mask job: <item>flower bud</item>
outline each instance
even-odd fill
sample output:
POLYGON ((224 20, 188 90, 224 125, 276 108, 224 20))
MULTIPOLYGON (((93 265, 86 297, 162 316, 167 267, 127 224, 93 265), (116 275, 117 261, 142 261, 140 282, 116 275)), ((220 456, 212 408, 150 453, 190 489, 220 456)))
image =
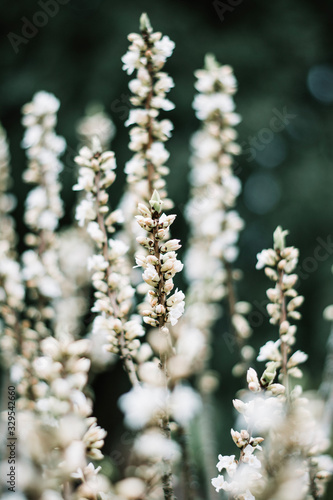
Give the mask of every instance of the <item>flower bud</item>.
POLYGON ((157 190, 155 189, 153 193, 152 197, 149 201, 150 205, 153 210, 159 214, 161 211, 163 202, 161 199, 159 194, 157 190))
POLYGON ((288 311, 292 311, 297 308, 301 306, 304 301, 304 297, 302 296, 298 296, 294 298, 289 302, 289 303, 287 307, 288 311))
POLYGON ((276 383, 272 384, 267 387, 267 390, 271 392, 274 396, 277 396, 285 393, 285 388, 282 384, 276 383))
POLYGON ((262 376, 260 380, 260 383, 265 387, 272 383, 276 375, 276 371, 278 364, 274 362, 270 362, 267 367, 262 376))
POLYGON ((265 273, 267 277, 273 281, 277 281, 278 279, 278 275, 276 271, 268 267, 267 266, 264 270, 265 273))

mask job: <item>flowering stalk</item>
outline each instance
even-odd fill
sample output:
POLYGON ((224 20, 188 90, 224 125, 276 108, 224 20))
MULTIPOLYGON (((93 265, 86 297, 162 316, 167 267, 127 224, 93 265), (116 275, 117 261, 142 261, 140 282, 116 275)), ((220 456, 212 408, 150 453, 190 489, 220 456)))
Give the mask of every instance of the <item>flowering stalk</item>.
POLYGON ((4 366, 9 367, 13 359, 17 352, 20 332, 20 313, 24 307, 24 300, 25 292, 23 284, 20 266, 17 261, 15 223, 11 214, 16 202, 15 198, 8 191, 11 185, 9 148, 7 142, 6 133, 0 124, 0 225, 1 229, 0 236, 0 313, 1 317, 0 324, 0 334, 1 356, 4 366))
POLYGON ((316 418, 318 402, 301 397, 302 389, 298 385, 291 391, 289 385, 289 376, 301 377, 302 373, 298 365, 307 360, 307 355, 301 351, 297 351, 290 355, 292 346, 295 342, 296 327, 289 324, 288 318, 299 319, 300 315, 296 309, 304 300, 293 290, 297 277, 293 272, 297 264, 298 250, 293 247, 285 247, 285 237, 287 232, 278 227, 274 233, 274 249, 263 250, 258 256, 257 268, 265 268, 266 275, 277 284, 266 292, 272 302, 267 306, 271 323, 279 325, 280 338, 277 342, 269 341, 260 350, 257 361, 267 361, 265 370, 260 380, 254 368, 249 368, 247 375, 249 393, 244 394, 245 401, 237 399, 233 401, 234 407, 241 415, 247 425, 247 429, 243 429, 239 432, 231 430, 232 437, 240 452, 238 461, 234 456, 219 456, 217 467, 220 472, 225 468, 230 480, 221 475, 211 480, 216 491, 225 490, 237 500, 262 500, 286 498, 286 491, 293 498, 318 498, 323 494, 325 485, 333 470, 333 461, 323 453, 328 447, 327 437, 316 418), (259 438, 252 436, 253 432, 260 434, 259 438), (279 370, 280 383, 276 382, 279 370), (258 449, 257 457, 253 454, 258 449))
POLYGON ((116 166, 114 153, 109 151, 102 153, 100 143, 96 140, 92 149, 85 147, 80 150, 80 155, 74 160, 80 165, 78 182, 72 189, 85 192, 85 196, 81 201, 76 210, 76 218, 81 226, 87 225, 87 231, 98 248, 98 253, 91 257, 88 262, 88 267, 95 272, 92 276, 96 300, 92 311, 98 313, 93 324, 93 332, 105 332, 110 344, 109 349, 113 352, 119 354, 132 384, 139 384, 133 359, 133 353, 141 345, 137 337, 144 335, 143 329, 137 317, 129 318, 134 290, 130 285, 126 263, 123 257, 127 251, 127 246, 120 240, 109 238, 115 231, 114 224, 122 220, 119 209, 109 213, 107 188, 113 184, 116 177, 114 170, 116 166))
MULTIPOLYGON (((228 303, 231 333, 224 335, 230 345, 238 344, 241 348, 252 331, 245 317, 250 307, 248 303, 237 301, 235 283, 240 271, 233 270, 232 266, 238 254, 237 241, 244 223, 234 208, 241 189, 240 183, 233 171, 233 157, 241 151, 236 141, 237 134, 233 127, 240 122, 240 116, 234 112, 235 105, 232 97, 237 88, 237 83, 230 66, 221 66, 212 55, 206 55, 204 69, 195 72, 197 79, 195 86, 199 93, 195 98, 193 104, 197 117, 203 122, 200 130, 193 135, 191 143, 193 151, 190 162, 190 199, 186 207, 186 216, 190 230, 189 244, 185 257, 185 267, 188 284, 185 314, 174 331, 176 356, 172 360, 171 375, 191 376, 195 372, 200 378, 199 384, 202 398, 205 402, 201 416, 202 424, 200 428, 204 457, 203 463, 206 470, 206 478, 210 477, 213 469, 209 465, 215 461, 214 437, 211 431, 210 401, 212 390, 202 389, 207 385, 204 381, 212 378, 208 372, 208 361, 211 332, 214 324, 221 313, 220 299, 225 299, 228 303)), ((245 371, 248 361, 248 352, 253 350, 247 346, 241 350, 242 360, 234 369, 239 374, 245 371)), ((214 493, 208 487, 207 492, 211 497, 214 493)), ((213 384, 216 389, 216 380, 213 384)))
POLYGON ((23 123, 26 129, 22 144, 27 151, 29 163, 24 175, 24 182, 38 184, 29 194, 26 201, 26 207, 25 220, 30 229, 37 233, 38 237, 34 244, 39 246, 39 255, 47 248, 52 232, 57 228, 59 220, 63 214, 62 202, 59 196, 61 186, 58 179, 59 174, 64 168, 58 157, 65 151, 66 143, 62 137, 56 135, 54 130, 57 120, 56 114, 60 104, 58 99, 53 95, 46 92, 38 92, 34 97, 31 103, 26 104, 23 108, 23 123))
POLYGON ((166 184, 164 178, 169 172, 169 168, 165 164, 169 157, 169 153, 163 145, 171 135, 173 125, 170 120, 166 119, 159 120, 160 110, 167 111, 174 109, 174 104, 165 97, 174 85, 172 78, 163 71, 164 64, 173 51, 174 43, 168 37, 153 31, 147 15, 143 13, 140 20, 141 33, 131 33, 128 38, 131 43, 128 51, 122 58, 124 70, 130 75, 135 71, 136 75, 129 83, 129 88, 133 95, 130 100, 134 107, 130 112, 125 125, 131 127, 129 149, 135 153, 125 166, 125 172, 127 176, 127 187, 121 201, 121 207, 123 211, 125 220, 125 237, 133 256, 137 250, 136 236, 140 234, 137 224, 133 223, 134 217, 137 213, 137 207, 140 202, 148 203, 155 189, 159 192, 160 196, 163 200, 165 210, 173 206, 171 199, 167 199, 166 184))
POLYGON ((126 125, 134 125, 130 132, 130 141, 129 148, 136 153, 126 166, 125 171, 128 176, 128 182, 138 184, 137 188, 145 202, 149 200, 155 189, 159 191, 162 199, 166 197, 164 176, 170 171, 163 163, 168 159, 169 154, 164 147, 163 143, 170 137, 173 126, 169 120, 158 121, 159 110, 169 111, 175 107, 165 96, 174 85, 172 78, 165 73, 161 71, 167 59, 173 53, 174 43, 167 37, 158 32, 154 33, 147 15, 143 13, 140 20, 141 34, 129 34, 128 39, 132 42, 127 53, 121 58, 124 64, 123 68, 130 75, 137 69, 137 77, 129 83, 129 87, 133 94, 131 101, 136 109, 131 110, 126 125))
MULTIPOLYGON (((195 309, 200 302, 216 303, 215 313, 206 316, 212 319, 207 323, 206 330, 210 330, 218 310, 217 302, 222 298, 227 298, 233 338, 230 342, 238 344, 241 349, 252 331, 245 317, 250 307, 248 303, 238 302, 236 297, 235 282, 239 277, 239 271, 233 269, 233 263, 238 255, 237 241, 244 224, 234 207, 242 186, 233 171, 233 157, 240 153, 240 146, 236 143, 237 133, 234 128, 240 121, 240 116, 234 112, 235 105, 232 97, 237 88, 237 83, 230 66, 221 66, 212 55, 206 55, 204 69, 195 72, 197 79, 195 86, 199 93, 195 97, 193 104, 198 119, 202 121, 202 127, 192 138, 193 154, 191 160, 191 198, 186 207, 186 211, 191 233, 189 248, 186 255, 186 274, 190 284, 188 296, 189 307, 193 303, 195 309)), ((239 374, 246 370, 248 349, 241 350, 242 360, 234 369, 239 374)))
POLYGON ((22 144, 27 150, 28 166, 23 176, 25 181, 29 183, 38 184, 29 193, 26 200, 25 221, 31 231, 26 237, 26 242, 31 248, 22 254, 22 274, 23 282, 27 288, 26 306, 20 315, 17 355, 14 359, 11 369, 12 380, 17 384, 21 407, 37 398, 31 364, 34 359, 39 353, 41 339, 51 335, 51 321, 54 317, 54 310, 51 301, 61 295, 61 290, 60 286, 61 276, 59 269, 56 248, 56 238, 54 232, 58 225, 59 218, 62 214, 62 202, 59 196, 60 190, 58 175, 62 168, 59 158, 65 147, 65 140, 55 134, 56 114, 60 103, 53 95, 45 92, 39 92, 34 97, 31 103, 26 104, 23 108, 23 124, 28 128, 25 132, 22 144))
MULTIPOLYGON (((179 240, 165 240, 169 228, 175 219, 175 215, 166 216, 162 211, 162 201, 156 189, 150 201, 150 209, 144 204, 138 204, 141 215, 136 217, 140 226, 148 232, 148 237, 137 237, 138 242, 149 251, 148 256, 140 255, 135 256, 138 265, 144 268, 143 279, 149 286, 148 299, 150 308, 141 311, 145 323, 154 327, 159 327, 161 333, 165 338, 170 339, 169 329, 165 325, 169 322, 174 326, 184 311, 184 294, 177 290, 173 295, 169 296, 174 286, 173 279, 176 273, 182 271, 183 265, 177 258, 176 250, 180 248, 179 240)), ((165 499, 173 498, 172 478, 171 469, 167 463, 167 470, 162 479, 165 499)), ((168 383, 167 361, 168 355, 164 349, 160 356, 160 367, 165 379, 165 383, 168 383)), ((162 420, 162 427, 166 437, 170 439, 169 416, 166 410, 162 420)))
POLYGON ((26 104, 23 108, 23 123, 26 129, 22 143, 23 147, 27 150, 28 166, 23 175, 23 179, 27 183, 36 185, 28 194, 26 201, 25 221, 30 231, 25 237, 25 241, 31 248, 23 253, 22 257, 23 265, 23 275, 33 306, 29 308, 30 319, 42 339, 48 334, 47 326, 54 315, 49 302, 61 296, 61 288, 60 283, 62 279, 57 259, 55 231, 63 214, 63 205, 60 196, 61 185, 58 177, 64 166, 58 158, 64 152, 66 145, 65 140, 56 134, 54 128, 57 121, 56 114, 60 105, 59 100, 52 94, 45 92, 38 92, 30 103, 26 104), (35 321, 38 317, 42 321, 35 321))
MULTIPOLYGON (((140 304, 139 309, 145 323, 153 327, 158 327, 165 346, 160 351, 160 368, 167 389, 169 380, 167 364, 173 344, 166 323, 176 324, 184 309, 184 294, 177 290, 172 296, 168 297, 173 288, 173 277, 184 267, 177 258, 176 250, 180 248, 179 240, 168 240, 168 230, 176 216, 162 213, 162 208, 167 209, 172 206, 172 202, 168 200, 163 177, 170 171, 164 164, 170 156, 163 144, 170 136, 173 126, 169 120, 158 120, 159 110, 171 110, 174 106, 165 96, 173 86, 173 80, 165 73, 161 71, 167 58, 172 54, 174 43, 166 36, 153 32, 147 14, 142 14, 140 21, 141 34, 130 34, 128 39, 132 42, 127 53, 122 59, 126 71, 130 74, 137 69, 137 77, 129 83, 129 87, 133 94, 131 101, 137 108, 130 111, 126 126, 134 125, 130 132, 130 149, 136 153, 127 164, 125 169, 131 189, 132 211, 137 204, 140 215, 135 217, 140 226, 148 232, 147 236, 138 236, 137 241, 148 251, 148 255, 136 254, 136 261, 139 266, 144 268, 143 279, 148 286, 147 303, 140 304)), ((164 459, 166 468, 162 479, 165 499, 173 498, 172 476, 170 460, 164 459)), ((161 426, 166 437, 170 439, 169 418, 169 410, 165 408, 161 426)))
POLYGON ((300 378, 303 374, 297 366, 300 363, 306 361, 307 357, 305 353, 298 351, 289 359, 291 347, 295 342, 296 326, 290 324, 289 319, 299 320, 302 316, 297 310, 303 303, 305 297, 298 295, 297 291, 293 288, 298 279, 296 274, 292 274, 297 265, 299 252, 295 247, 285 247, 285 237, 288 233, 279 226, 274 233, 274 249, 264 250, 257 255, 258 261, 256 268, 259 269, 264 268, 265 272, 269 279, 275 282, 275 287, 267 290, 267 296, 271 302, 267 306, 267 310, 270 316, 270 323, 279 325, 279 340, 275 344, 271 342, 268 343, 261 349, 258 360, 263 360, 267 359, 276 362, 281 369, 281 380, 285 387, 287 395, 289 395, 289 374, 300 378))

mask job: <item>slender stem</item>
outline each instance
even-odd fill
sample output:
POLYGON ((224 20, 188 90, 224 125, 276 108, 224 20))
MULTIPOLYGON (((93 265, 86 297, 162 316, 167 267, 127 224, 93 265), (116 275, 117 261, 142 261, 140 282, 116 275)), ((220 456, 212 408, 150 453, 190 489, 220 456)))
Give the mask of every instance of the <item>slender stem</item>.
POLYGON ((193 477, 191 469, 187 434, 185 428, 180 425, 178 429, 179 442, 181 447, 182 453, 182 460, 183 482, 183 496, 184 500, 194 500, 196 492, 193 486, 193 477))
POLYGON ((72 491, 71 485, 69 481, 66 481, 63 485, 63 496, 64 500, 70 500, 72 497, 72 491))
POLYGON ((207 500, 220 500, 221 497, 212 486, 211 482, 211 478, 215 476, 216 472, 216 458, 217 454, 216 445, 216 441, 213 430, 216 428, 216 423, 214 418, 212 397, 210 393, 202 392, 201 394, 203 402, 203 408, 200 414, 200 427, 202 458, 202 466, 204 470, 206 496, 207 500))
POLYGON ((315 480, 315 475, 310 463, 310 468, 309 466, 310 472, 310 493, 313 499, 316 500, 320 498, 321 496, 318 491, 315 480))
POLYGON ((327 353, 325 363, 323 376, 321 384, 319 388, 319 392, 325 402, 324 410, 322 419, 323 425, 327 435, 331 436, 332 432, 333 414, 333 323, 331 323, 331 329, 327 344, 327 353))
POLYGON ((236 297, 236 293, 234 280, 232 274, 233 269, 231 265, 225 259, 221 259, 225 268, 227 275, 226 286, 227 284, 227 295, 229 311, 230 327, 233 333, 239 349, 243 344, 243 340, 237 333, 237 331, 233 324, 232 319, 236 313, 235 306, 237 301, 236 297))

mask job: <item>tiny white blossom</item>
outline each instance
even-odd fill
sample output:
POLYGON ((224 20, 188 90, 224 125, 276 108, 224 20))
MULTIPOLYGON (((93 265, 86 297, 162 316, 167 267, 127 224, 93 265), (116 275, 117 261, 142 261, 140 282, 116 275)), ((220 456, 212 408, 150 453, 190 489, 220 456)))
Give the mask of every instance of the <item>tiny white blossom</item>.
POLYGON ((87 221, 91 221, 95 219, 97 216, 92 200, 85 199, 84 198, 76 208, 75 218, 78 220, 78 226, 83 227, 87 221))
POLYGON ((260 348, 260 350, 259 354, 257 358, 258 361, 267 361, 265 360, 273 361, 281 361, 281 354, 278 349, 280 345, 281 341, 279 340, 275 342, 271 341, 268 341, 265 345, 260 348))
POLYGON ((218 493, 221 489, 225 489, 225 486, 226 482, 223 475, 219 475, 215 478, 213 478, 212 477, 211 482, 213 486, 216 490, 218 493))
POLYGON ((97 222, 89 222, 87 228, 87 232, 96 243, 101 244, 105 241, 105 235, 101 229, 100 228, 97 222))
POLYGON ((185 303, 186 302, 182 301, 171 307, 168 312, 168 321, 170 321, 172 326, 176 325, 178 321, 179 318, 183 315, 185 308, 185 303))

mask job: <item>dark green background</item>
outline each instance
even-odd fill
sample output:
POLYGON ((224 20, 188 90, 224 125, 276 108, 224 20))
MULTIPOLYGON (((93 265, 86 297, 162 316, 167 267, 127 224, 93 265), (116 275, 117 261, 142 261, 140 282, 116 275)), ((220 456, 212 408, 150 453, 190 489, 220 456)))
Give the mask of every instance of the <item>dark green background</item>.
MULTIPOLYGON (((238 171, 245 189, 239 203, 239 209, 247 224, 240 241, 241 250, 239 264, 244 271, 244 279, 239 289, 239 297, 253 303, 255 312, 260 309, 268 283, 262 272, 254 270, 256 252, 271 245, 272 233, 278 224, 291 230, 288 242, 300 248, 300 263, 306 277, 301 280, 299 290, 306 298, 298 334, 298 346, 311 354, 306 370, 306 380, 309 387, 317 388, 320 383, 329 327, 322 319, 322 309, 333 301, 332 255, 307 270, 305 259, 314 255, 318 237, 325 241, 332 234, 333 184, 332 154, 333 114, 332 1, 299 0, 274 2, 244 0, 220 19, 212 1, 145 1, 70 0, 25 44, 20 44, 16 54, 8 38, 9 32, 22 36, 23 16, 31 21, 41 8, 37 1, 2 0, 0 14, 1 36, 0 57, 2 65, 0 87, 0 118, 9 135, 15 184, 14 190, 19 200, 15 214, 20 234, 26 231, 21 219, 26 188, 19 179, 26 163, 20 145, 23 131, 20 122, 20 108, 39 90, 43 89, 54 93, 61 101, 59 116, 58 133, 65 136, 69 146, 62 178, 66 212, 63 224, 71 223, 71 189, 75 176, 73 157, 78 144, 74 126, 90 101, 102 102, 116 124, 117 134, 112 144, 117 156, 119 179, 123 179, 123 165, 131 156, 127 146, 128 132, 124 126, 129 106, 128 76, 122 71, 120 58, 127 50, 127 33, 138 30, 138 20, 142 11, 148 11, 154 29, 169 35, 176 44, 174 54, 165 68, 174 78, 176 86, 169 95, 177 109, 167 114, 175 126, 174 135, 167 145, 171 153, 170 161, 169 193, 176 203, 178 218, 174 226, 174 237, 186 238, 186 227, 183 213, 188 191, 187 177, 188 173, 189 138, 199 125, 191 108, 195 69, 202 67, 205 53, 213 51, 220 62, 233 65, 239 84, 235 105, 244 119, 239 127, 239 141, 247 149, 249 139, 268 127, 276 109, 280 112, 285 108, 296 116, 252 162, 245 153, 238 160, 238 171), (315 83, 318 92, 326 92, 327 102, 316 98, 309 90, 309 74, 324 65, 326 73, 320 73, 315 83)), ((229 371, 238 358, 236 351, 230 353, 223 336, 228 324, 221 320, 215 331, 212 367, 221 373, 221 387, 217 394, 218 420, 216 424, 219 450, 228 453, 233 449, 228 433, 233 420, 231 398, 243 382, 230 380, 229 371)), ((113 402, 127 384, 121 370, 98 377, 94 385, 97 394, 96 407, 102 425, 109 428, 109 448, 114 447, 121 417, 113 404, 105 404, 106 393, 108 401, 111 385, 113 402)), ((257 348, 277 333, 264 319, 254 330, 253 343, 257 348)), ((119 197, 118 189, 111 203, 116 204, 119 197)))

